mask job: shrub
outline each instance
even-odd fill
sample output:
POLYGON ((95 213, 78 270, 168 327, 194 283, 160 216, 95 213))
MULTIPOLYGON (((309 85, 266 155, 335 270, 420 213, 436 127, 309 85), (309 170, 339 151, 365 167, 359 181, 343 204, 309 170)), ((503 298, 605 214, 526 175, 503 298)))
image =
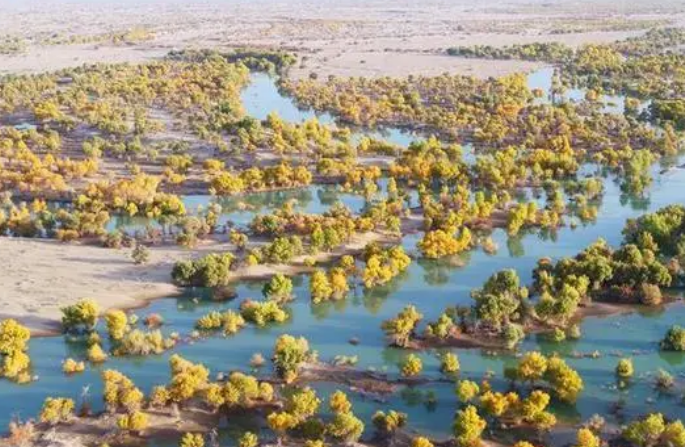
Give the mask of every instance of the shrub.
POLYGON ((570 339, 576 340, 581 338, 581 334, 582 335, 580 326, 577 324, 573 324, 569 329, 567 333, 567 337, 570 339))
POLYGON ((412 305, 407 305, 395 318, 387 320, 382 323, 382 328, 386 335, 390 337, 395 345, 402 347, 406 347, 414 334, 417 326, 423 317, 423 315, 412 305))
POLYGON ((456 326, 452 317, 445 312, 443 312, 439 317, 437 321, 429 323, 426 328, 426 335, 432 337, 436 337, 441 339, 445 339, 452 334, 452 332, 456 330, 456 326))
POLYGON ((401 366, 401 374, 405 377, 413 377, 418 376, 421 372, 423 368, 421 358, 414 354, 409 354, 405 359, 401 366))
POLYGON ((332 297, 333 293, 333 289, 331 286, 329 279, 323 270, 317 270, 311 275, 309 288, 312 302, 317 303, 324 301, 326 301, 332 297))
POLYGON ((660 287, 658 285, 643 283, 640 290, 640 302, 645 305, 650 306, 657 306, 662 303, 663 299, 660 287))
POLYGON ((302 337, 296 338, 287 334, 283 334, 276 341, 272 360, 277 373, 281 377, 287 380, 296 378, 300 365, 309 359, 310 355, 309 350, 309 345, 306 339, 302 337))
POLYGON ((222 329, 226 335, 232 335, 238 332, 245 325, 245 321, 243 317, 232 310, 229 310, 222 313, 221 312, 213 311, 203 316, 196 322, 195 327, 201 330, 217 330, 222 329))
POLYGON ((99 344, 93 344, 88 350, 87 354, 88 360, 92 363, 101 363, 105 362, 108 356, 103 350, 99 344))
POLYGON ((460 368, 460 364, 457 355, 451 352, 447 352, 440 357, 441 364, 440 367, 440 371, 445 374, 454 374, 459 372, 460 368))
POLYGON ((625 359, 620 359, 617 365, 615 370, 617 377, 623 379, 627 379, 632 377, 634 373, 633 363, 630 359, 624 358, 625 359))
POLYGON ((28 342, 30 338, 30 330, 13 319, 7 319, 0 322, 0 354, 7 355, 17 351, 22 351, 26 350, 28 342))
POLYGON ((170 394, 168 390, 165 386, 155 386, 150 393, 149 400, 150 406, 158 408, 162 408, 166 406, 170 400, 170 394))
POLYGON ((277 323, 282 323, 288 319, 288 314, 276 301, 254 301, 249 299, 242 302, 240 306, 240 311, 244 320, 260 326, 264 326, 268 323, 274 322, 277 323))
POLYGON ((338 390, 332 394, 329 399, 329 406, 330 410, 334 413, 345 413, 351 411, 352 405, 347 396, 344 392, 338 390))
POLYGON ((656 380, 656 386, 664 391, 673 387, 675 383, 673 376, 668 372, 660 368, 657 373, 656 380))
MULTIPOLYGON (((279 412, 274 412, 270 413, 267 417, 267 423, 270 429, 279 434, 285 433, 288 430, 294 428, 297 424, 297 419, 292 415, 286 412, 283 411, 279 412)), ((279 439, 280 442, 280 436, 279 439)))
POLYGON ((388 435, 392 433, 396 430, 405 426, 407 422, 408 418, 407 414, 394 411, 395 410, 390 410, 387 414, 379 410, 372 416, 372 421, 377 430, 384 435, 388 435))
POLYGON ((469 402, 474 399, 480 392, 480 388, 477 383, 470 380, 460 380, 455 388, 455 392, 460 401, 465 402, 469 402))
POLYGON ((209 372, 204 366, 190 362, 177 355, 172 355, 170 361, 172 372, 172 378, 168 388, 171 401, 180 403, 192 398, 206 385, 209 372))
POLYGON ((330 269, 329 276, 329 282, 332 289, 332 298, 338 300, 345 298, 349 292, 349 286, 347 276, 344 269, 337 267, 330 269))
POLYGON ((262 292, 265 298, 276 301, 280 303, 288 301, 292 298, 293 284, 290 278, 282 274, 278 273, 271 278, 269 282, 264 285, 262 292))
POLYGON ((263 262, 277 264, 290 262, 297 256, 301 255, 304 251, 302 241, 298 236, 293 236, 289 237, 281 237, 274 239, 274 241, 267 245, 263 246, 260 250, 263 258, 263 262))
POLYGON ((671 351, 685 351, 685 328, 683 328, 678 325, 673 325, 667 332, 663 340, 661 341, 660 346, 662 350, 671 351))
POLYGON ((204 447, 205 443, 203 435, 198 433, 185 433, 182 437, 180 441, 179 447, 204 447))
POLYGON ((435 259, 457 254, 471 247, 472 241, 471 233, 468 228, 464 227, 456 237, 453 231, 446 231, 440 229, 426 232, 422 240, 417 245, 424 257, 431 259, 435 259))
POLYGON ((144 430, 148 426, 149 422, 149 418, 147 414, 138 410, 133 412, 122 416, 117 420, 117 425, 121 430, 126 431, 139 432, 144 430))
POLYGON ((362 279, 365 287, 370 288, 382 285, 387 283, 407 269, 411 262, 411 258, 406 255, 402 246, 396 246, 384 251, 381 249, 376 250, 376 246, 369 244, 364 255, 366 265, 362 273, 362 279))
POLYGON ((143 393, 138 389, 130 379, 121 373, 115 370, 106 370, 101 373, 103 384, 103 397, 106 407, 110 411, 115 411, 121 408, 131 411, 139 409, 143 403, 144 397, 143 393))
POLYGON ((128 328, 128 319, 126 313, 120 310, 109 310, 105 315, 105 320, 109 336, 113 340, 121 340, 124 336, 128 328))
POLYGON ((356 442, 361 436, 364 430, 364 426, 363 422, 350 412, 346 413, 340 413, 336 414, 331 422, 326 426, 326 432, 333 438, 340 441, 348 443, 356 442))
POLYGON ((164 324, 164 319, 161 315, 157 313, 153 313, 145 317, 144 322, 145 325, 150 328, 153 328, 161 326, 164 324))
POLYGON ((581 428, 577 433, 577 441, 574 447, 600 447, 602 441, 592 431, 586 428, 581 428))
POLYGON ((102 239, 102 243, 104 247, 118 249, 122 247, 124 238, 124 234, 118 230, 114 231, 106 234, 102 239))
POLYGON ((238 250, 244 250, 248 243, 248 236, 244 233, 237 231, 234 228, 230 233, 229 240, 235 245, 238 250))
POLYGON ((55 238, 61 242, 72 242, 79 239, 80 235, 78 231, 73 229, 65 229, 59 228, 55 233, 55 238))
POLYGON ((135 264, 137 265, 148 264, 150 257, 150 252, 148 248, 144 245, 138 242, 135 247, 131 253, 131 257, 135 264))
POLYGON ((544 376, 545 380, 551 385, 558 398, 566 402, 575 402, 578 395, 583 390, 584 386, 582 378, 577 372, 571 368, 560 358, 553 357, 549 359, 547 370, 544 376))
POLYGON ((228 252, 223 254, 211 254, 197 260, 185 261, 180 261, 175 264, 172 271, 172 279, 178 284, 182 286, 215 287, 228 284, 234 259, 233 255, 228 252))
POLYGON ((294 392, 286 396, 284 407, 285 411, 294 416, 300 422, 316 414, 321 402, 317 396, 315 391, 309 387, 305 387, 294 392))
POLYGON ((681 447, 685 446, 685 427, 680 419, 667 424, 661 437, 661 441, 663 445, 671 446, 676 447, 681 447))
POLYGON ((486 421, 479 416, 476 407, 469 405, 464 409, 457 412, 455 418, 453 425, 453 430, 457 443, 460 447, 475 446, 480 443, 482 433, 486 427, 486 421))
POLYGON ((63 364, 63 372, 66 374, 71 374, 83 372, 85 369, 85 362, 78 362, 71 358, 67 358, 63 364))
POLYGON ((548 360, 543 354, 533 351, 534 352, 529 352, 524 355, 519 362, 516 371, 516 375, 519 380, 532 382, 541 379, 546 371, 548 366, 548 360))
POLYGON ((29 374, 30 360, 28 355, 21 351, 15 351, 4 357, 1 374, 2 375, 18 383, 27 383, 31 381, 31 375, 29 374))
POLYGON ((67 422, 73 415, 75 405, 73 399, 61 398, 56 398, 48 397, 44 403, 40 415, 40 422, 52 425, 62 422, 67 422))
POLYGON ((412 441, 411 447, 433 447, 433 443, 427 438, 425 437, 419 436, 415 438, 412 441))
POLYGON ((257 435, 251 432, 245 432, 238 441, 238 447, 257 447, 259 443, 259 440, 257 435))
POLYGON ((550 339, 555 342, 558 343, 562 342, 562 341, 566 340, 566 333, 561 329, 557 327, 555 327, 549 335, 550 339))
POLYGON ((97 323, 100 310, 98 305, 94 300, 84 299, 73 305, 62 308, 62 322, 63 330, 68 333, 77 332, 89 332, 93 330, 97 323))
POLYGON ((659 413, 655 413, 649 415, 643 419, 631 423, 623 430, 622 435, 624 438, 633 444, 642 447, 656 445, 666 428, 666 426, 663 415, 659 413))
POLYGON ((508 349, 512 349, 516 347, 525 337, 525 332, 522 325, 517 324, 513 323, 508 323, 505 327, 503 331, 503 336, 506 345, 508 349))
POLYGON ((4 357, 0 367, 0 374, 18 383, 26 383, 31 381, 31 375, 29 374, 30 360, 29 356, 25 353, 30 335, 30 330, 12 319, 5 319, 0 324, 0 356, 4 357))
POLYGON ((124 336, 119 342, 114 350, 115 356, 132 355, 136 355, 143 356, 153 354, 160 354, 174 346, 176 341, 172 338, 165 338, 160 330, 143 331, 139 329, 135 329, 124 336))

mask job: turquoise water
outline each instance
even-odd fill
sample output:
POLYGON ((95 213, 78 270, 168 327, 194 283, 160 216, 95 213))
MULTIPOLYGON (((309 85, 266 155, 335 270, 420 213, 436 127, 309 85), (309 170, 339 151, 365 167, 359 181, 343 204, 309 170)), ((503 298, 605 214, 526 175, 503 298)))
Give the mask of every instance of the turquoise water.
MULTIPOLYGON (((644 198, 625 197, 614 180, 607 180, 601 208, 596 223, 575 228, 563 227, 552 238, 530 233, 512 239, 499 229, 492 233, 500 251, 491 256, 478 249, 450 261, 414 261, 406 273, 385 287, 366 292, 358 288, 345 302, 312 306, 309 302, 307 277, 296 277, 295 300, 290 306, 292 317, 286 324, 261 329, 249 327, 231 338, 214 337, 191 343, 184 342, 172 351, 207 365, 213 372, 248 369, 249 358, 257 351, 269 358, 276 337, 283 332, 306 337, 321 359, 328 360, 339 354, 359 356, 359 367, 386 371, 397 376, 397 364, 407 352, 386 347, 380 327, 381 321, 394 316, 407 304, 415 304, 428 320, 437 317, 446 306, 470 303, 469 293, 499 269, 514 268, 526 283, 530 280, 530 272, 539 258, 546 255, 555 258, 572 255, 602 236, 614 245, 621 243, 620 231, 627 219, 672 203, 682 202, 685 197, 685 170, 672 169, 657 177, 644 198), (354 346, 347 342, 353 337, 359 338, 361 344, 354 346)), ((573 421, 584 419, 595 413, 606 414, 616 401, 625 400, 624 415, 632 416, 654 410, 664 411, 675 418, 685 415, 679 396, 657 394, 648 375, 661 367, 682 379, 685 354, 663 354, 657 351, 657 343, 669 326, 685 318, 685 305, 676 304, 665 309, 604 318, 588 318, 582 324, 583 337, 580 341, 552 344, 531 335, 520 350, 540 349, 546 352, 556 351, 567 357, 569 364, 580 371, 585 381, 585 390, 575 406, 555 403, 554 409, 560 417, 573 421), (628 388, 617 391, 613 371, 619 354, 634 356, 636 377, 628 388), (573 358, 573 351, 588 353, 596 350, 603 354, 599 359, 573 358)), ((5 426, 15 414, 25 418, 36 415, 45 397, 59 395, 79 399, 85 386, 95 409, 100 407, 101 382, 98 375, 102 369, 115 368, 128 375, 145 391, 168 380, 168 356, 172 353, 144 358, 113 358, 100 367, 88 367, 85 373, 69 377, 61 374, 61 362, 67 357, 84 357, 84 346, 67 343, 60 337, 31 340, 30 350, 34 371, 39 380, 25 387, 0 380, 0 426, 5 426)), ((436 436, 448 436, 457 403, 450 384, 431 384, 405 390, 380 402, 351 393, 356 413, 368 421, 375 410, 393 408, 409 413, 409 427, 436 436)), ((245 226, 257 212, 267 212, 295 198, 301 211, 320 213, 338 199, 358 212, 365 202, 360 196, 339 193, 331 187, 313 186, 299 190, 255 194, 220 201, 225 211, 223 218, 245 226), (240 200, 252 206, 250 211, 239 211, 240 200)), ((198 317, 211 310, 237 308, 241 299, 261 297, 261 282, 246 282, 237 285, 238 300, 222 303, 211 302, 204 290, 189 290, 183 297, 158 300, 135 312, 140 316, 158 312, 165 317, 164 331, 188 335, 198 317)), ((501 390, 506 386, 501 378, 504 365, 514 360, 513 355, 492 356, 478 349, 456 351, 460 357, 463 377, 480 378, 488 371, 496 372, 495 387, 501 390)), ((307 118, 309 112, 293 111, 288 99, 275 96, 272 82, 257 76, 258 86, 268 100, 261 100, 254 83, 245 93, 248 110, 254 115, 278 108, 282 117, 294 120, 307 118)), ((423 352, 424 374, 430 377, 440 377, 435 352, 423 352)), ((252 427, 247 421, 231 419, 221 432, 228 436, 252 427)), ((205 206, 211 198, 207 196, 185 197, 188 207, 205 206)), ((420 234, 404 237, 403 244, 413 254, 420 234)), ((338 386, 322 383, 314 385, 324 397, 338 386)), ((146 224, 121 220, 121 224, 133 226, 146 224)), ((160 442, 155 445, 176 445, 176 441, 160 442)), ((269 366, 261 374, 270 373, 269 366)))
MULTIPOLYGON (((335 125, 335 118, 329 113, 315 111, 311 109, 300 109, 291 98, 285 96, 280 93, 272 77, 263 73, 254 73, 251 83, 243 92, 241 96, 247 114, 264 121, 271 112, 276 112, 283 120, 295 123, 300 123, 316 117, 321 124, 335 125)), ((404 147, 408 146, 411 142, 420 138, 408 131, 396 128, 384 128, 380 129, 366 130, 357 129, 353 132, 352 141, 357 141, 363 136, 378 139, 382 139, 404 147)))
MULTIPOLYGON (((219 221, 219 225, 230 221, 239 226, 243 227, 247 226, 256 214, 267 214, 282 207, 287 202, 295 202, 295 210, 308 213, 321 213, 329 207, 339 201, 346 203, 353 211, 358 212, 364 207, 365 201, 361 196, 341 192, 337 187, 328 185, 315 185, 310 187, 271 192, 263 192, 231 197, 217 197, 209 195, 192 195, 183 197, 183 201, 189 214, 196 214, 199 210, 206 209, 209 204, 216 203, 221 206, 222 211, 219 221)), ((121 229, 130 232, 138 230, 143 231, 147 225, 158 226, 155 222, 148 218, 144 217, 114 216, 107 226, 107 230, 121 229)))
MULTIPOLYGON (((554 72, 554 67, 547 67, 531 72, 527 78, 529 89, 542 89, 545 93, 545 97, 535 99, 539 103, 548 103, 552 99, 549 95, 552 85, 552 80, 554 72)), ((625 110, 625 95, 605 95, 598 96, 598 102, 602 103, 600 110, 605 113, 623 114, 625 110)), ((564 91, 563 98, 567 101, 577 103, 585 100, 586 89, 578 88, 568 88, 564 91)), ((644 101, 638 108, 639 111, 646 109, 651 101, 644 101)))

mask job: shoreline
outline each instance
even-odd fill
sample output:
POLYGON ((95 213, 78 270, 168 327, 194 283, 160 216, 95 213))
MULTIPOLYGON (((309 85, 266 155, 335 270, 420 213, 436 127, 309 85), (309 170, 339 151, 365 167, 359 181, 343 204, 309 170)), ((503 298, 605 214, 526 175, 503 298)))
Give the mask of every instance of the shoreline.
MULTIPOLYGON (((94 273, 90 279, 97 282, 97 277, 107 277, 109 282, 98 283, 97 292, 88 294, 73 292, 66 300, 58 301, 60 308, 84 298, 94 299, 101 306, 103 315, 109 308, 127 311, 146 308, 156 300, 181 296, 185 293, 185 289, 172 283, 171 274, 174 263, 181 260, 192 259, 211 253, 235 251, 235 247, 222 239, 206 239, 192 249, 166 243, 150 246, 151 263, 135 266, 130 259, 123 260, 121 254, 128 253, 128 249, 105 248, 90 241, 63 243, 53 239, 0 237, 0 259, 3 247, 18 244, 25 250, 18 250, 20 255, 26 252, 26 246, 35 248, 34 252, 27 255, 30 259, 36 256, 45 257, 45 247, 58 249, 57 259, 49 263, 51 273, 56 269, 52 264, 62 264, 67 260, 74 260, 74 256, 65 256, 62 251, 74 252, 80 255, 84 252, 96 253, 107 258, 94 260, 104 265, 123 264, 126 269, 123 273, 108 268, 94 273), (102 289, 121 288, 121 282, 132 282, 127 289, 113 296, 109 293, 98 293, 102 289), (134 278, 130 277, 133 270, 134 278)), ((224 287, 231 287, 243 281, 265 280, 279 273, 291 276, 311 273, 321 266, 345 255, 353 255, 363 251, 366 245, 373 242, 384 244, 396 243, 406 236, 421 230, 422 223, 416 209, 412 209, 412 213, 402 218, 401 236, 388 234, 377 230, 353 235, 349 241, 330 252, 321 252, 314 255, 300 255, 287 264, 261 264, 250 266, 242 265, 232 272, 230 279, 224 287), (317 263, 312 267, 305 264, 305 259, 314 259, 317 263)), ((45 299, 44 289, 32 295, 23 295, 26 308, 5 313, 1 309, 9 305, 4 291, 0 293, 0 318, 13 318, 30 328, 32 337, 38 338, 62 335, 61 326, 61 311, 52 307, 50 312, 32 316, 30 297, 39 302, 45 299)), ((477 333, 460 333, 445 339, 433 339, 421 335, 415 338, 410 349, 424 350, 439 347, 455 347, 469 349, 506 349, 501 340, 490 337, 482 337, 477 333)), ((639 311, 640 305, 593 300, 589 306, 580 307, 572 322, 581 322, 588 317, 604 318, 639 311)), ((498 228, 504 226, 505 221, 496 212, 489 221, 472 223, 471 228, 498 228)), ((552 330, 535 324, 529 329, 528 334, 548 332, 552 330)), ((68 265, 65 270, 75 272, 81 281, 85 279, 78 266, 68 265)), ((674 297, 667 297, 664 306, 679 301, 674 297)), ((0 290, 5 290, 9 287, 0 277, 0 290)), ((57 282, 70 284, 70 278, 58 278, 57 282)), ((12 276, 11 270, 5 278, 6 283, 12 276)), ((45 279, 39 273, 31 278, 45 279)), ((7 255, 15 250, 6 249, 7 255)))
MULTIPOLYGON (((81 281, 96 281, 105 288, 114 287, 127 280, 133 283, 126 286, 131 290, 114 294, 94 292, 87 294, 65 287, 68 296, 64 295, 48 308, 43 308, 31 301, 39 302, 49 298, 48 285, 41 285, 34 289, 32 294, 20 294, 22 281, 18 283, 8 276, 0 279, 0 290, 12 289, 12 291, 0 293, 0 308, 9 306, 11 301, 18 301, 10 312, 0 311, 0 318, 13 318, 30 329, 32 337, 38 338, 62 335, 60 308, 84 298, 94 299, 101 307, 103 312, 110 309, 118 309, 126 311, 145 308, 158 299, 173 298, 183 295, 184 289, 173 284, 171 278, 173 262, 204 255, 211 252, 219 252, 230 248, 230 244, 222 242, 202 244, 193 249, 186 249, 176 246, 152 246, 149 251, 153 260, 149 265, 136 266, 129 260, 117 259, 124 249, 119 250, 86 244, 63 243, 51 239, 9 238, 0 237, 0 247, 8 254, 14 250, 6 247, 21 245, 21 254, 25 254, 28 261, 38 256, 49 257, 52 250, 103 255, 100 259, 104 264, 118 262, 157 281, 134 281, 115 271, 104 272, 106 276, 113 277, 106 282, 97 278, 104 273, 98 271, 90 272, 79 271, 78 266, 67 266, 63 275, 76 275, 81 281), (35 315, 28 309, 33 305, 38 306, 40 315, 35 315), (154 290, 140 291, 140 285, 154 290)), ((228 287, 243 281, 266 279, 278 273, 296 275, 314 271, 316 267, 307 267, 303 261, 309 257, 314 258, 318 264, 328 263, 345 255, 360 253, 369 242, 391 243, 394 237, 378 232, 369 232, 356 235, 347 243, 330 252, 323 252, 313 256, 301 255, 288 264, 263 264, 252 266, 243 266, 233 272, 228 287)), ((73 256, 58 255, 54 262, 73 260, 73 256)), ((53 280, 66 284, 74 280, 68 276, 53 280)))
MULTIPOLYGON (((489 334, 480 334, 476 331, 465 333, 460 331, 446 338, 431 337, 421 334, 412 338, 408 347, 404 348, 408 350, 421 351, 444 348, 479 349, 489 349, 497 351, 515 351, 515 347, 509 349, 501 338, 486 336, 489 334)), ((665 308, 678 303, 683 303, 682 299, 670 297, 658 306, 651 307, 640 304, 630 303, 623 304, 600 301, 593 301, 590 306, 580 307, 570 322, 579 324, 589 318, 601 319, 638 313, 642 308, 665 308)), ((551 333, 556 326, 544 326, 537 323, 527 328, 526 336, 545 335, 551 333)))

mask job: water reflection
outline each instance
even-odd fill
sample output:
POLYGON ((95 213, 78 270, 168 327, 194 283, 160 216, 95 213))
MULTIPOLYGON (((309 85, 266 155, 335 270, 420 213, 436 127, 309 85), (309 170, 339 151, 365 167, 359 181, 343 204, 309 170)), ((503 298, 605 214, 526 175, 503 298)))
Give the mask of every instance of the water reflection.
MULTIPOLYGON (((306 276, 294 277, 296 299, 288 306, 291 317, 285 325, 248 328, 233 337, 214 336, 197 342, 182 343, 174 351, 192 360, 204 362, 213 372, 249 369, 249 359, 258 351, 268 358, 276 336, 285 333, 307 337, 322 359, 331 359, 337 355, 357 355, 360 369, 386 370, 396 376, 398 364, 407 352, 387 347, 379 323, 396 315, 407 304, 415 304, 428 320, 435 319, 448 306, 471 304, 470 292, 496 271, 513 267, 525 282, 530 282, 530 272, 540 257, 572 256, 601 236, 614 246, 621 242, 620 230, 627 219, 685 199, 685 170, 660 171, 679 162, 672 158, 668 164, 654 167, 655 180, 645 196, 627 196, 608 173, 596 223, 574 227, 568 226, 551 233, 527 232, 511 238, 502 230, 494 230, 490 236, 501 249, 492 255, 476 250, 448 260, 414 262, 404 274, 385 286, 370 290, 356 288, 347 300, 311 306, 306 276), (353 346, 349 342, 353 337, 360 342, 353 346)), ((665 309, 644 309, 628 315, 587 319, 581 324, 582 339, 554 343, 543 337, 528 336, 521 349, 566 355, 571 366, 578 369, 585 381, 585 390, 575 406, 553 402, 553 409, 561 419, 577 422, 597 413, 607 413, 621 402, 621 416, 642 415, 646 410, 663 411, 675 415, 682 411, 677 396, 657 395, 650 373, 661 367, 674 373, 682 372, 685 354, 659 352, 656 345, 668 327, 685 319, 685 305, 676 304, 665 309), (626 389, 617 390, 613 371, 620 356, 632 356, 637 375, 626 389), (579 355, 600 351, 597 359, 579 355), (655 399, 647 407, 646 399, 655 399)), ((56 394, 77 398, 84 386, 90 386, 93 397, 101 394, 100 372, 104 368, 115 368, 128 375, 145 391, 168 380, 168 358, 171 353, 145 358, 111 358, 103 367, 89 367, 85 373, 68 377, 61 374, 60 363, 67 357, 83 358, 85 345, 64 342, 60 337, 33 340, 29 347, 35 373, 41 379, 27 387, 0 380, 0 425, 6 425, 18 409, 24 418, 37 414, 45 397, 56 394)), ((190 196, 183 198, 190 210, 216 200, 223 208, 222 220, 246 226, 257 212, 266 213, 296 199, 296 210, 319 214, 339 200, 357 212, 367 203, 361 196, 343 193, 330 186, 314 186, 306 188, 217 199, 210 196, 190 196)), ((420 387, 406 388, 381 403, 351 392, 356 414, 368 421, 375 410, 391 408, 409 413, 410 428, 441 437, 449 434, 453 412, 458 407, 452 384, 434 383, 420 387)), ((204 289, 189 289, 184 296, 155 301, 146 309, 137 310, 138 314, 158 313, 165 318, 164 333, 190 334, 198 317, 211 310, 237 309, 242 299, 261 297, 262 281, 252 281, 234 285, 238 299, 218 302, 204 289)), ((499 390, 509 386, 502 378, 503 369, 516 360, 512 354, 490 356, 480 350, 457 350, 462 368, 461 376, 480 380, 489 370, 496 374, 492 384, 499 390)), ((265 104, 248 89, 244 95, 249 112, 260 118, 270 107, 279 108, 284 119, 301 120, 310 116, 266 90, 271 103, 265 104)), ((218 435, 231 446, 246 427, 258 432, 262 428, 253 421, 235 416, 218 435)), ((439 361, 433 352, 423 352, 424 372, 430 377, 439 378, 439 361)), ((111 228, 134 228, 155 223, 120 217, 113 220, 111 228)), ((404 236, 402 244, 413 253, 421 234, 404 236)), ((339 386, 319 382, 314 385, 324 398, 339 386)), ((520 200, 534 197, 543 202, 545 194, 538 190, 522 190, 520 200)), ((92 399, 95 410, 102 407, 99 397, 92 399)), ((260 81, 263 89, 274 84, 270 79, 260 81)), ((414 190, 410 201, 418 203, 414 190)), ((596 171, 596 167, 587 166, 588 173, 596 171)), ((159 445, 177 445, 160 441, 159 445)))

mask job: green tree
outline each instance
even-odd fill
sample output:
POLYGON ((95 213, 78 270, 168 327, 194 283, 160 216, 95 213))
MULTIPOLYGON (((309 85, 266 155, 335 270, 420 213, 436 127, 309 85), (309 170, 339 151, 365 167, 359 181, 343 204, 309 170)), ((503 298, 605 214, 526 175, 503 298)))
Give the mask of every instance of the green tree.
POLYGON ((53 425, 63 422, 68 422, 73 417, 75 405, 73 399, 61 398, 57 398, 47 397, 44 403, 40 415, 40 421, 43 423, 47 423, 53 425))
POLYGON ((456 395, 462 402, 466 403, 471 401, 479 394, 480 390, 479 385, 475 382, 468 380, 462 380, 457 383, 455 390, 456 395))
POLYGON ((70 333, 88 332, 93 331, 97 323, 100 310, 99 306, 94 300, 84 299, 73 305, 62 308, 62 325, 65 332, 70 333))
POLYGON ((309 345, 306 339, 302 337, 296 338, 287 334, 283 334, 276 341, 272 360, 278 376, 285 379, 290 382, 296 378, 301 364, 308 360, 309 356, 309 345))
POLYGON ((615 370, 617 377, 621 379, 628 379, 632 377, 634 373, 633 363, 632 363, 631 359, 625 358, 619 360, 615 370))
POLYGON ((592 431, 586 428, 581 428, 577 433, 577 438, 576 442, 575 447, 600 447, 602 441, 592 431))
POLYGON ((660 344, 661 349, 667 351, 685 351, 685 329, 678 325, 673 325, 667 332, 664 337, 660 344))
POLYGON ((382 328, 386 334, 388 336, 392 339, 394 344, 401 347, 406 347, 414 334, 417 326, 423 317, 413 305, 408 305, 393 319, 387 320, 382 323, 382 328))
POLYGON ((457 444, 461 447, 469 447, 478 445, 481 441, 481 436, 486 427, 486 421, 479 416, 476 407, 471 404, 462 410, 457 411, 453 425, 453 431, 457 444))
POLYGON ((423 365, 421 359, 417 355, 413 354, 409 354, 404 360, 400 367, 401 373, 404 377, 414 377, 419 375, 423 369, 423 365))
POLYGON ((238 447, 257 447, 259 444, 259 439, 257 435, 253 433, 248 431, 241 436, 238 441, 238 447))
POLYGON ((364 430, 364 423, 351 412, 346 413, 340 413, 336 414, 331 422, 327 424, 326 431, 331 437, 339 441, 347 443, 354 443, 360 438, 364 430))
POLYGON ((333 294, 333 288, 332 288, 328 277, 323 270, 317 270, 311 275, 310 284, 310 293, 312 302, 317 303, 330 299, 333 294))
POLYGON ((347 396, 343 391, 338 390, 332 394, 329 399, 329 406, 330 410, 334 413, 346 413, 351 411, 352 405, 347 396))
POLYGON ((150 257, 150 252, 148 248, 144 245, 138 242, 131 253, 131 257, 136 265, 148 264, 150 257))
POLYGON ((404 427, 408 420, 407 414, 391 410, 386 414, 385 412, 379 410, 372 416, 372 422, 379 433, 384 436, 390 435, 398 429, 404 427))
POLYGON ((444 374, 454 374, 459 372, 460 368, 460 363, 457 355, 451 352, 447 352, 440 356, 440 371, 444 374))
POLYGON ((272 277, 269 282, 264 285, 262 292, 265 298, 276 301, 280 303, 290 300, 292 296, 293 288, 292 280, 283 274, 278 273, 272 277))
POLYGON ((203 435, 199 433, 185 433, 180 440, 179 447, 205 447, 205 441, 203 435))
POLYGON ((666 424, 663 415, 659 413, 653 413, 641 420, 635 421, 629 424, 622 432, 623 437, 630 442, 640 447, 646 447, 656 445, 666 428, 666 424))
POLYGON ((303 421, 317 413, 321 402, 313 389, 306 387, 307 388, 300 389, 287 396, 284 407, 285 410, 299 421, 303 421))
POLYGON ((128 329, 128 318, 125 312, 118 310, 109 310, 105 315, 105 320, 110 338, 114 340, 121 340, 124 336, 128 329))

